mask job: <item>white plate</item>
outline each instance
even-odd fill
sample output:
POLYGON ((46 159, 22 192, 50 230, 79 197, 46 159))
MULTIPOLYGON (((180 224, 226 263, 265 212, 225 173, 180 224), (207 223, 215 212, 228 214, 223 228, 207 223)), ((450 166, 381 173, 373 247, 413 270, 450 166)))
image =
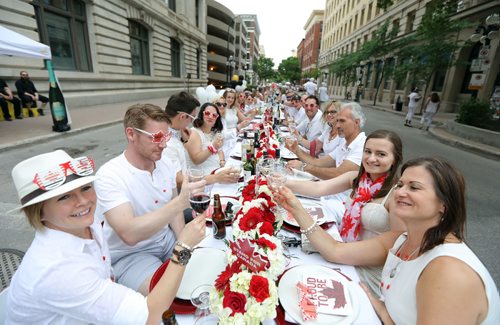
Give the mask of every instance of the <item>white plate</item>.
MULTIPOLYGON (((319 225, 321 225, 327 221, 326 214, 325 216, 324 211, 318 212, 318 214, 311 213, 311 210, 316 209, 320 209, 322 210, 321 206, 317 205, 317 206, 303 204, 303 205, 306 210, 316 222, 319 225)), ((290 225, 297 227, 299 227, 299 225, 293 217, 293 216, 288 213, 284 218, 284 222, 290 225)))
POLYGON ((304 172, 296 169, 292 169, 293 173, 293 175, 287 175, 288 179, 295 180, 317 180, 317 177, 307 172, 304 172))
POLYGON ((339 273, 327 267, 318 265, 300 265, 289 270, 284 274, 280 280, 278 287, 278 293, 280 302, 286 312, 296 321, 300 324, 315 325, 333 325, 331 324, 343 325, 352 324, 359 315, 361 298, 364 293, 359 285, 349 281, 339 273), (302 317, 298 303, 298 295, 296 285, 298 281, 303 281, 303 274, 319 277, 328 277, 340 282, 347 288, 348 295, 347 299, 349 299, 352 307, 352 314, 348 316, 344 316, 330 315, 318 313, 317 319, 305 322, 302 317))
POLYGON ((204 284, 213 285, 219 274, 225 269, 227 263, 225 251, 213 248, 198 248, 195 249, 191 258, 187 265, 179 288, 176 297, 185 300, 190 300, 191 292, 197 287, 204 284), (210 268, 206 266, 210 264, 210 268))
POLYGON ((287 149, 288 148, 283 147, 282 149, 281 147, 281 157, 287 159, 297 159, 298 157, 294 153, 287 149))

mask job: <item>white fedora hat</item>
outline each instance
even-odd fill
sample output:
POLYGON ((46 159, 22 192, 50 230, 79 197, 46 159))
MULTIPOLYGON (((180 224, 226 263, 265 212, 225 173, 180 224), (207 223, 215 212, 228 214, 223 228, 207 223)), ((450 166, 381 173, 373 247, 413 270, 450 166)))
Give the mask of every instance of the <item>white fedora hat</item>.
POLYGON ((13 169, 11 174, 22 206, 24 207, 35 204, 68 192, 86 184, 93 182, 96 177, 91 175, 94 171, 94 165, 92 159, 85 157, 75 159, 70 156, 63 150, 58 150, 51 152, 38 155, 27 159, 17 164, 13 169))

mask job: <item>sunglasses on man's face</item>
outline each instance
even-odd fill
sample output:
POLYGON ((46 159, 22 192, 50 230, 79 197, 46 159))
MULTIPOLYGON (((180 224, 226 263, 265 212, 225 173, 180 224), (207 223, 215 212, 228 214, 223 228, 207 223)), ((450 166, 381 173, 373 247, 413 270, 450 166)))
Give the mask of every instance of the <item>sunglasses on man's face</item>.
POLYGON ((211 113, 208 111, 204 111, 204 113, 203 113, 206 117, 210 117, 210 114, 213 118, 217 118, 220 116, 216 113, 211 113))
POLYGON ((227 105, 227 103, 218 103, 220 102, 216 103, 217 106, 222 107, 226 107, 227 105))
POLYGON ((64 184, 66 180, 67 175, 67 171, 70 170, 76 175, 81 176, 86 176, 91 175, 94 171, 94 160, 89 157, 80 157, 58 165, 58 167, 41 172, 35 174, 33 181, 39 188, 45 191, 51 190, 56 188, 64 184))
POLYGON ((316 107, 316 104, 304 104, 304 107, 307 108, 312 108, 316 107))
POLYGON ((162 131, 158 131, 155 133, 151 133, 147 131, 137 128, 133 129, 151 138, 151 142, 156 144, 169 142, 168 141, 172 136, 172 132, 170 131, 166 133, 162 131))

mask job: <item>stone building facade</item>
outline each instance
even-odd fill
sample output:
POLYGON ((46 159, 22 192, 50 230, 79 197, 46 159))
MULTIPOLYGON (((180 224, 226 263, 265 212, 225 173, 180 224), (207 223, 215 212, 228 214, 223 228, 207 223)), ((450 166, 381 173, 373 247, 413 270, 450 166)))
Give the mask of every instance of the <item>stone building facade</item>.
MULTIPOLYGON (((69 107, 74 107, 164 97, 178 91, 206 84, 207 77, 206 0, 54 0, 50 1, 36 0, 5 0, 0 3, 0 25, 49 45, 52 51, 54 68, 69 107)), ((0 76, 6 79, 12 89, 20 70, 27 70, 41 92, 46 94, 48 87, 48 76, 42 60, 13 57, 3 57, 0 64, 0 76)))
MULTIPOLYGON (((432 0, 397 0, 385 11, 376 7, 376 0, 327 0, 325 9, 322 41, 318 65, 321 70, 321 75, 327 79, 330 93, 338 97, 344 97, 347 91, 355 93, 357 84, 353 83, 347 90, 342 86, 340 77, 330 73, 329 66, 343 54, 354 52, 361 47, 363 43, 373 38, 377 29, 386 19, 390 19, 392 28, 398 28, 397 37, 402 37, 415 32, 426 10, 427 6, 432 0)), ((468 65, 457 65, 448 69, 444 74, 434 76, 428 90, 437 92, 441 96, 442 110, 449 112, 457 112, 459 103, 471 97, 472 91, 467 88, 471 77, 470 63, 473 59, 477 58, 481 44, 469 42, 454 54, 460 61, 469 62, 468 65)), ((468 40, 475 30, 475 26, 483 23, 487 16, 500 11, 500 1, 482 0, 468 0, 464 1, 456 1, 457 10, 451 19, 463 19, 475 23, 473 27, 463 30, 457 36, 457 40, 468 40)), ((484 85, 477 95, 478 99, 489 99, 495 87, 500 87, 500 55, 499 42, 498 38, 490 41, 490 54, 491 66, 485 74, 486 78, 484 85)), ((364 88, 362 98, 372 100, 375 95, 375 85, 379 75, 381 61, 375 59, 370 62, 364 62, 363 66, 358 67, 360 82, 364 88)), ((398 97, 406 99, 412 85, 403 82, 398 85, 392 80, 383 80, 378 101, 384 103, 394 103, 398 97)), ((397 64, 397 58, 393 58, 393 64, 397 64)))

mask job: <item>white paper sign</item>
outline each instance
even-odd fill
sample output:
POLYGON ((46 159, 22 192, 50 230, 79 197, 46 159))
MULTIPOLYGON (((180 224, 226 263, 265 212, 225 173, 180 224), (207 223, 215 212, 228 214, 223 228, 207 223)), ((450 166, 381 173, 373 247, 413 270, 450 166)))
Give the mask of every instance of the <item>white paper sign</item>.
POLYGON ((352 314, 352 308, 347 287, 341 282, 331 278, 325 277, 308 276, 304 274, 303 278, 303 282, 307 287, 307 297, 316 307, 318 313, 333 315, 340 315, 347 316, 352 314))

